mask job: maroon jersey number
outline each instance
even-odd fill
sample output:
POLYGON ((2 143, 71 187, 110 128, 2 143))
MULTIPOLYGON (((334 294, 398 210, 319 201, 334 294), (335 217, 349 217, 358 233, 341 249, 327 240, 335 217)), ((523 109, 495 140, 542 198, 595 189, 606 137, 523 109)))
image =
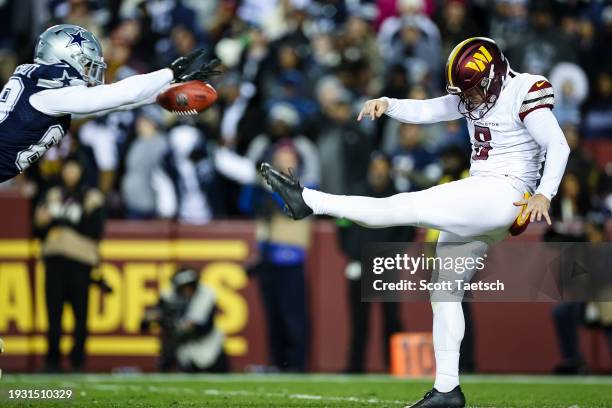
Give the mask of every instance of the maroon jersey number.
POLYGON ((474 152, 472 156, 472 160, 487 160, 489 156, 489 152, 492 148, 489 142, 490 142, 492 138, 489 128, 475 125, 474 135, 475 139, 474 146, 474 152))

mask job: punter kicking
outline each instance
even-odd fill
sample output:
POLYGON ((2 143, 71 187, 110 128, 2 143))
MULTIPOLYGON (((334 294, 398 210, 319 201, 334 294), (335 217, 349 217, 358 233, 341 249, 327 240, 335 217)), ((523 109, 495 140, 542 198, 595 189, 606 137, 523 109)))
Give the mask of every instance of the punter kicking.
MULTIPOLYGON (((552 85, 542 76, 513 72, 495 41, 482 37, 474 37, 461 42, 451 52, 445 70, 448 95, 428 100, 400 100, 383 97, 366 102, 358 117, 376 119, 385 114, 402 122, 424 124, 466 118, 472 146, 470 177, 417 192, 403 193, 384 198, 333 195, 301 187, 297 179, 283 175, 265 162, 261 167, 262 174, 268 183, 283 199, 291 216, 296 220, 314 213, 348 219, 368 227, 381 227, 408 225, 441 230, 437 246, 438 256, 462 247, 477 256, 484 254, 490 245, 505 238, 523 206, 531 221, 545 219, 550 225, 549 208, 551 199, 555 196, 567 162, 569 147, 553 113, 554 98, 552 85), (546 158, 542 177, 539 172, 546 158), (531 194, 529 198, 523 198, 525 193, 531 194)), ((432 293, 433 336, 436 365, 434 388, 411 408, 456 408, 465 406, 465 397, 459 385, 459 349, 465 331, 461 302, 440 302, 432 293)))

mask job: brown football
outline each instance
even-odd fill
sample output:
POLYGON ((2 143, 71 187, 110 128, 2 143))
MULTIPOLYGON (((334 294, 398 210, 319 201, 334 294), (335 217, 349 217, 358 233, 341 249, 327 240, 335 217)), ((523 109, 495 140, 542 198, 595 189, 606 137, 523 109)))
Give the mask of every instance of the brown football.
POLYGON ((193 115, 203 111, 209 107, 217 100, 218 96, 217 92, 210 84, 196 80, 172 85, 167 89, 158 95, 156 100, 158 104, 170 112, 181 115, 193 115))

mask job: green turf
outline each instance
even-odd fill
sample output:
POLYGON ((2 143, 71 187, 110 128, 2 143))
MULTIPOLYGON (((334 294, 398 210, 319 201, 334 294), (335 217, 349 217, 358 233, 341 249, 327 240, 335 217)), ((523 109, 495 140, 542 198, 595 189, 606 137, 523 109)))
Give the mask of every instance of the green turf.
MULTIPOLYGON (((56 376, 34 375, 10 375, 5 374, 0 382, 0 407, 224 407, 402 407, 407 403, 417 399, 432 385, 429 380, 402 380, 383 375, 350 376, 346 375, 256 375, 252 374, 210 375, 155 374, 147 375, 70 375, 56 376), (7 394, 9 389, 29 389, 70 388, 75 395, 71 401, 8 401, 7 394)), ((612 378, 608 377, 496 376, 476 376, 462 376, 462 386, 467 396, 469 407, 565 408, 612 407, 612 378)))

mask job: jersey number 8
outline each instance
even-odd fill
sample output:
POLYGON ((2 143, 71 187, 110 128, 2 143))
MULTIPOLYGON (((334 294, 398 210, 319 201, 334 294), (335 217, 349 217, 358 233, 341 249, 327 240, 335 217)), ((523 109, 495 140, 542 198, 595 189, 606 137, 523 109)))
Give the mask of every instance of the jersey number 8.
POLYGON ((472 160, 487 160, 489 156, 489 152, 492 148, 489 142, 492 140, 491 133, 489 128, 475 125, 474 134, 475 141, 474 144, 474 152, 472 156, 472 160))

